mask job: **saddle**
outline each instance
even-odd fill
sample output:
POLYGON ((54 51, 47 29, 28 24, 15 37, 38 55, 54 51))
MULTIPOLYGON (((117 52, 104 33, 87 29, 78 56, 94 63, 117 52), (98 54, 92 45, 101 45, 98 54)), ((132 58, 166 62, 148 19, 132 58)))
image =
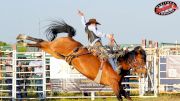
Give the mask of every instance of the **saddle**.
POLYGON ((121 56, 124 56, 125 52, 125 51, 122 50, 124 49, 119 49, 113 50, 111 47, 107 46, 88 46, 87 48, 89 51, 91 53, 95 56, 99 57, 101 59, 105 59, 106 60, 110 58, 117 58, 121 56))
MULTIPOLYGON (((100 59, 100 60, 104 60, 100 62, 102 63, 101 64, 101 65, 97 74, 96 78, 93 80, 97 83, 100 83, 101 78, 102 74, 103 70, 102 72, 103 68, 103 64, 104 62, 103 61, 106 61, 107 60, 111 58, 111 59, 115 58, 116 60, 119 56, 123 56, 125 53, 122 49, 118 50, 114 50, 110 47, 100 46, 89 46, 88 48, 89 52, 93 54, 95 56, 99 57, 100 59)), ((116 71, 119 75, 118 71, 115 70, 115 73, 116 71)))

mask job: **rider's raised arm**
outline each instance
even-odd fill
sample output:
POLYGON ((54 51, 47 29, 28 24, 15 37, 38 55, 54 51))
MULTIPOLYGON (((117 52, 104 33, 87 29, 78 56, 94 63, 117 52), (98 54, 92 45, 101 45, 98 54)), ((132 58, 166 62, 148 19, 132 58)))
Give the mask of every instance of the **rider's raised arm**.
POLYGON ((84 27, 86 27, 86 21, 84 16, 81 16, 81 22, 84 27))
POLYGON ((86 21, 84 15, 84 13, 79 10, 78 9, 78 14, 81 18, 81 23, 82 23, 85 28, 86 26, 86 21))

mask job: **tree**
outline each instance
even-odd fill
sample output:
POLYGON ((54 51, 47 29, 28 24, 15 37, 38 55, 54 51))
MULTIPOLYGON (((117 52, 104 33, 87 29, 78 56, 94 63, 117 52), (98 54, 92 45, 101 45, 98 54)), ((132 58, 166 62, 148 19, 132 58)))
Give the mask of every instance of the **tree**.
POLYGON ((6 46, 7 44, 7 43, 0 41, 0 46, 6 46))

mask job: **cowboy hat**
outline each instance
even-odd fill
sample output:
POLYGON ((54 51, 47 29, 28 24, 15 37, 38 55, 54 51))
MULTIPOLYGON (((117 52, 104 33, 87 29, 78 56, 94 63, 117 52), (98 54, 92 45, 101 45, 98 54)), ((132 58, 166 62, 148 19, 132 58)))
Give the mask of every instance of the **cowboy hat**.
POLYGON ((95 20, 97 19, 89 19, 89 21, 85 24, 88 25, 89 25, 93 23, 100 25, 102 25, 100 23, 95 20))

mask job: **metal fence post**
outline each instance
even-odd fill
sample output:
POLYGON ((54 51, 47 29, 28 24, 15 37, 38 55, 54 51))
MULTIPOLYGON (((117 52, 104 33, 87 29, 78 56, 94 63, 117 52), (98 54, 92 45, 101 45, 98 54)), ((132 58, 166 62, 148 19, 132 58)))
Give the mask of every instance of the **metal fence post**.
POLYGON ((158 93, 157 89, 158 85, 157 86, 158 80, 158 71, 159 73, 158 69, 158 65, 157 61, 158 63, 157 58, 157 51, 154 56, 154 96, 157 96, 157 91, 158 93))
POLYGON ((12 59, 13 69, 12 82, 12 97, 13 101, 15 101, 16 97, 16 50, 13 50, 13 54, 12 59))
POLYGON ((145 91, 144 93, 145 90, 144 87, 145 87, 144 80, 145 82, 145 78, 140 78, 139 76, 139 95, 140 97, 144 96, 145 91))
POLYGON ((95 92, 93 90, 91 93, 91 101, 94 101, 95 99, 95 92))
POLYGON ((46 56, 45 52, 42 52, 43 56, 42 58, 43 64, 43 77, 42 75, 43 79, 43 99, 47 98, 46 97, 46 57, 45 59, 46 56))

